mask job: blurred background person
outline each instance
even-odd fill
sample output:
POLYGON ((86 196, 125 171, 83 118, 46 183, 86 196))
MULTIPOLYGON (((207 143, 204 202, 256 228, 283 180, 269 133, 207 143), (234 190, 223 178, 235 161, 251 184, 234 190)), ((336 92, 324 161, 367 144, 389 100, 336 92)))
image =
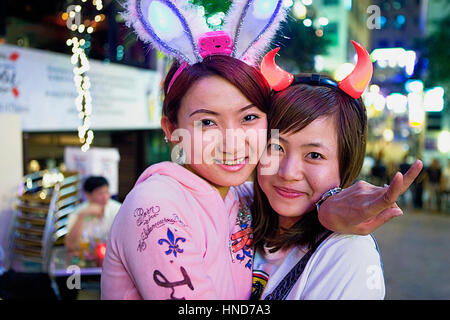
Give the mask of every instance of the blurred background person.
POLYGON ((86 179, 83 185, 83 190, 85 193, 87 200, 76 208, 74 212, 70 214, 67 225, 68 231, 65 241, 66 247, 71 251, 78 249, 81 241, 87 242, 96 241, 106 242, 113 221, 121 205, 120 203, 112 199, 109 190, 109 186, 107 181, 104 177, 96 176, 91 176, 86 179))
MULTIPOLYGON (((408 206, 412 202, 411 192, 409 189, 408 191, 401 195, 399 199, 399 203, 401 207, 406 206, 408 206)), ((408 161, 409 157, 410 156, 406 155, 403 157, 403 161, 399 164, 398 169, 402 174, 404 174, 408 171, 411 166, 410 162, 408 161)))
POLYGON ((375 160, 375 163, 371 170, 372 178, 372 182, 373 184, 378 186, 382 186, 387 183, 387 170, 386 166, 383 161, 383 156, 382 152, 379 152, 375 160))
POLYGON ((442 169, 438 160, 438 159, 434 158, 429 166, 426 170, 426 183, 425 185, 427 193, 427 208, 431 210, 435 210, 439 211, 441 206, 441 189, 442 169))
POLYGON ((361 170, 360 177, 361 180, 370 181, 371 181, 371 172, 372 168, 374 165, 375 161, 372 155, 371 154, 367 154, 364 159, 363 165, 361 170))
POLYGON ((448 159, 446 168, 443 170, 442 177, 442 211, 445 212, 450 213, 450 159, 448 159))
POLYGON ((423 194, 425 182, 427 174, 425 169, 424 168, 414 182, 413 185, 412 191, 413 195, 413 204, 415 209, 422 209, 423 207, 423 194))

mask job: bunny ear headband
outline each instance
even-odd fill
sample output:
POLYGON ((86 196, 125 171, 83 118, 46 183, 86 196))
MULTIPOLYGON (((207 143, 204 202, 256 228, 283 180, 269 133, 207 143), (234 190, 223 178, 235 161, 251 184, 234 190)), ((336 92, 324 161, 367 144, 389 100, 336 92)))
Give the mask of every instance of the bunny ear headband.
POLYGON ((315 85, 321 85, 338 88, 353 98, 358 99, 363 93, 370 81, 373 73, 373 68, 372 61, 366 49, 361 45, 355 41, 351 41, 357 52, 358 60, 354 70, 344 79, 337 83, 333 81, 320 77, 320 75, 314 74, 310 77, 296 77, 279 67, 274 60, 279 48, 274 49, 268 53, 263 59, 261 63, 261 72, 264 76, 272 88, 276 91, 280 91, 290 86, 291 84, 304 83, 315 85))
POLYGON ((225 18, 223 31, 210 31, 204 20, 197 15, 196 7, 184 0, 128 0, 124 16, 128 26, 132 26, 140 38, 145 42, 150 43, 166 55, 173 57, 182 62, 181 66, 173 76, 169 85, 169 89, 179 74, 188 66, 200 62, 207 56, 215 54, 228 55, 254 65, 275 34, 281 22, 285 19, 286 11, 282 6, 282 0, 234 0, 225 18))

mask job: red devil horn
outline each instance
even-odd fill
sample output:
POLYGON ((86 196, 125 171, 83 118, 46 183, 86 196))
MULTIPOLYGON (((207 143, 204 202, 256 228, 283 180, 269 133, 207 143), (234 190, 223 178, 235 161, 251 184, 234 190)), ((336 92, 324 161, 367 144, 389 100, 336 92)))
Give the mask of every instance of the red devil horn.
POLYGON ((281 49, 278 47, 268 52, 264 57, 261 62, 260 68, 261 72, 265 78, 268 82, 271 88, 276 91, 280 91, 288 87, 294 80, 294 76, 290 73, 284 70, 278 66, 275 62, 275 56, 277 52, 281 49))
POLYGON ((373 73, 373 67, 371 59, 368 53, 364 47, 358 43, 352 40, 351 41, 355 48, 358 56, 358 60, 356 65, 353 71, 344 79, 338 83, 339 88, 348 94, 353 98, 358 99, 362 94, 366 88, 370 81, 373 73))

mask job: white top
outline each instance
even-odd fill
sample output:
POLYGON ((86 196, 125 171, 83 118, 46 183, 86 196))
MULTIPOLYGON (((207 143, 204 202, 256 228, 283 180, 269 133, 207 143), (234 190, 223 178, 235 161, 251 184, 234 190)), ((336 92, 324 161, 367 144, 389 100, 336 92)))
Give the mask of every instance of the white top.
MULTIPOLYGON (((385 286, 381 259, 374 239, 371 235, 366 236, 348 235, 333 233, 322 243, 311 257, 304 270, 287 297, 286 300, 327 300, 350 299, 384 299, 385 293, 385 286)), ((262 300, 275 289, 278 284, 284 277, 304 255, 308 250, 298 247, 287 250, 280 250, 274 253, 268 253, 267 248, 265 257, 258 252, 255 256, 254 272, 264 271, 269 277, 262 296, 262 300)))
MULTIPOLYGON (((91 240, 96 238, 101 240, 106 241, 109 236, 109 234, 113 221, 121 206, 121 203, 113 199, 109 199, 105 207, 104 211, 104 215, 102 219, 91 217, 86 217, 83 225, 82 238, 86 237, 91 240)), ((67 225, 68 231, 69 233, 76 222, 79 215, 81 211, 85 209, 89 206, 89 202, 86 201, 76 207, 74 211, 69 215, 67 225)))

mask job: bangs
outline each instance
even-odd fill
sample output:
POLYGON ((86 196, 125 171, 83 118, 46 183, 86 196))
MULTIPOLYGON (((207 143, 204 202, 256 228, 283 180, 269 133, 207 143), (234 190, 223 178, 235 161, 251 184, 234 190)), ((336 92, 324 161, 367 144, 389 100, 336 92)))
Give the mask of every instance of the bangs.
POLYGON ((323 87, 314 87, 307 85, 294 85, 274 95, 268 117, 270 129, 278 129, 281 134, 293 134, 298 132, 303 129, 319 117, 331 116, 337 113, 337 108, 333 107, 336 103, 336 94, 331 88, 323 87))
POLYGON ((315 120, 322 117, 332 117, 336 124, 340 173, 342 187, 346 187, 356 179, 361 169, 365 153, 367 130, 366 122, 367 118, 364 105, 361 99, 357 101, 336 88, 321 86, 317 86, 306 84, 295 84, 280 92, 273 94, 270 111, 268 115, 269 127, 269 133, 274 129, 278 129, 279 134, 294 134, 305 128, 315 120))
POLYGON ((270 87, 263 75, 255 68, 238 59, 229 56, 219 55, 207 56, 201 63, 197 63, 186 68, 180 73, 169 91, 167 90, 172 78, 180 66, 177 62, 173 64, 165 79, 164 86, 165 97, 163 103, 163 114, 168 117, 172 123, 176 123, 177 116, 181 101, 192 85, 197 81, 210 76, 219 76, 223 78, 239 89, 241 93, 261 111, 267 114, 269 107, 271 92, 270 87))

